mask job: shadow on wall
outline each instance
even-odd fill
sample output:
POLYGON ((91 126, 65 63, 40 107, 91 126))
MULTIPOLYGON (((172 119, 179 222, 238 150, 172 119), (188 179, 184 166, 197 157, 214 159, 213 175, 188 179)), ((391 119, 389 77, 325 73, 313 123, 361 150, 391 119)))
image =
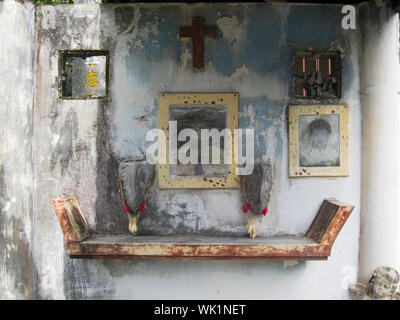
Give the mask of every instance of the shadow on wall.
MULTIPOLYGON (((211 261, 131 260, 88 260, 70 259, 65 255, 64 274, 64 292, 66 299, 127 299, 155 299, 170 296, 170 289, 174 288, 176 299, 186 299, 202 297, 208 299, 228 296, 231 294, 237 298, 247 298, 254 295, 252 291, 256 285, 264 284, 265 297, 272 297, 267 289, 269 283, 278 277, 295 279, 305 271, 306 261, 295 262, 289 261, 211 261), (158 283, 156 292, 152 286, 143 286, 137 287, 138 283, 154 283, 155 279, 158 283), (191 283, 187 283, 186 279, 193 279, 194 276, 199 282, 191 280, 191 283), (190 290, 188 286, 196 289, 190 290)), ((259 293, 259 298, 264 298, 259 293)))

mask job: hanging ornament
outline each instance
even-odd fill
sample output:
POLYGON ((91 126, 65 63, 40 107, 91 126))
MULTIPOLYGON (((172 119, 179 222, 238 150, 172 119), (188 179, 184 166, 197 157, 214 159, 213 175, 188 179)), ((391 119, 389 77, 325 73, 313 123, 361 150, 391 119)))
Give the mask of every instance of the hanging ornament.
MULTIPOLYGON (((246 212, 251 211, 251 206, 249 202, 247 202, 247 185, 244 181, 243 177, 241 177, 241 186, 242 196, 242 200, 244 204, 242 208, 243 213, 248 213, 246 212)), ((257 234, 256 225, 255 227, 256 219, 254 219, 254 218, 249 220, 247 225, 248 235, 249 233, 251 239, 255 238, 257 234)))
POLYGON ((268 200, 266 205, 261 212, 261 213, 264 217, 268 213, 268 209, 271 198, 272 186, 273 186, 273 182, 271 179, 271 181, 268 192, 268 200))
MULTIPOLYGON (((241 208, 243 213, 246 214, 252 211, 252 207, 248 201, 247 188, 247 183, 242 175, 240 182, 241 182, 241 197, 243 205, 241 208)), ((251 218, 248 220, 247 227, 250 238, 253 239, 257 236, 257 232, 256 225, 257 218, 252 218, 248 217, 251 218)), ((269 205, 271 198, 272 189, 273 183, 272 172, 271 174, 271 178, 267 195, 267 202, 264 208, 262 208, 260 213, 262 216, 266 216, 269 211, 269 205)), ((272 170, 272 165, 271 168, 272 170)))
MULTIPOLYGON (((139 206, 135 211, 135 213, 131 211, 126 202, 123 189, 123 185, 120 173, 120 166, 118 166, 119 193, 121 194, 121 201, 124 207, 124 212, 128 214, 129 223, 128 228, 131 233, 135 234, 138 230, 137 222, 139 214, 144 212, 146 209, 146 203, 149 195, 150 189, 152 183, 154 171, 154 166, 153 164, 152 169, 147 185, 143 202, 139 206)), ((146 160, 144 159, 129 159, 121 161, 122 162, 146 160)))

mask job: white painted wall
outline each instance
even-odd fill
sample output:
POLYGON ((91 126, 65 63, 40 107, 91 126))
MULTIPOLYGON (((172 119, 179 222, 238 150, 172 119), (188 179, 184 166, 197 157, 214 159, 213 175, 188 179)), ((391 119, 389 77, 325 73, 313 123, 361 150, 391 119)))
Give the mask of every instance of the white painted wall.
POLYGON ((33 124, 32 116, 33 108, 34 86, 34 6, 30 3, 23 4, 9 0, 0 2, 0 65, 0 299, 28 299, 34 297, 34 289, 35 273, 32 258, 33 250, 32 246, 33 226, 33 177, 32 146, 33 124))
POLYGON ((363 116, 362 165, 362 212, 361 225, 359 281, 367 282, 376 267, 384 265, 391 266, 400 271, 400 171, 399 167, 400 159, 400 77, 399 54, 399 16, 386 8, 381 1, 377 1, 375 5, 362 5, 360 9, 362 24, 362 33, 363 41, 361 65, 361 85, 363 116))

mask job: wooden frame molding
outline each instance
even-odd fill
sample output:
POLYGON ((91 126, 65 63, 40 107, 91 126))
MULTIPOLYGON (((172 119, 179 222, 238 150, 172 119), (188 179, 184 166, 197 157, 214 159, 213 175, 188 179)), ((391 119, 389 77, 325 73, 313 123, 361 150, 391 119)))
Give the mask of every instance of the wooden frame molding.
POLYGON ((103 236, 87 233, 88 226, 76 200, 73 196, 63 196, 52 201, 57 216, 64 236, 66 250, 71 258, 88 258, 107 259, 116 258, 123 259, 127 258, 140 259, 168 259, 249 260, 326 260, 330 255, 333 244, 343 226, 355 207, 333 199, 324 200, 314 220, 306 233, 305 237, 297 237, 291 236, 266 238, 258 237, 254 239, 235 237, 180 236, 144 236, 122 235, 103 236))

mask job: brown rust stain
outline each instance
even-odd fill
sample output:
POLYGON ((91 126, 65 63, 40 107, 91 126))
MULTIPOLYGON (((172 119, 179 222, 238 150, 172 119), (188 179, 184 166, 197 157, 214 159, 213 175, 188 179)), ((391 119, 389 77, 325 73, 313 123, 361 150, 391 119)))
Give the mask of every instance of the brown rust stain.
POLYGON ((334 218, 331 222, 321 240, 321 244, 331 247, 336 239, 340 231, 350 215, 354 208, 354 206, 342 206, 344 207, 340 207, 334 218))
POLYGON ((255 258, 281 257, 286 259, 291 257, 316 258, 323 258, 324 256, 320 251, 318 245, 260 245, 206 244, 202 245, 162 244, 107 244, 87 243, 83 242, 80 244, 81 250, 81 254, 87 256, 135 256, 148 257, 157 256, 173 258, 180 257, 194 258, 199 257, 207 257, 211 259, 220 257, 255 258))
POLYGON ((73 229, 73 228, 68 218, 68 217, 67 213, 65 209, 64 202, 66 200, 58 199, 53 199, 52 202, 54 208, 63 233, 64 235, 64 240, 66 244, 70 243, 71 242, 79 242, 79 240, 73 229))

